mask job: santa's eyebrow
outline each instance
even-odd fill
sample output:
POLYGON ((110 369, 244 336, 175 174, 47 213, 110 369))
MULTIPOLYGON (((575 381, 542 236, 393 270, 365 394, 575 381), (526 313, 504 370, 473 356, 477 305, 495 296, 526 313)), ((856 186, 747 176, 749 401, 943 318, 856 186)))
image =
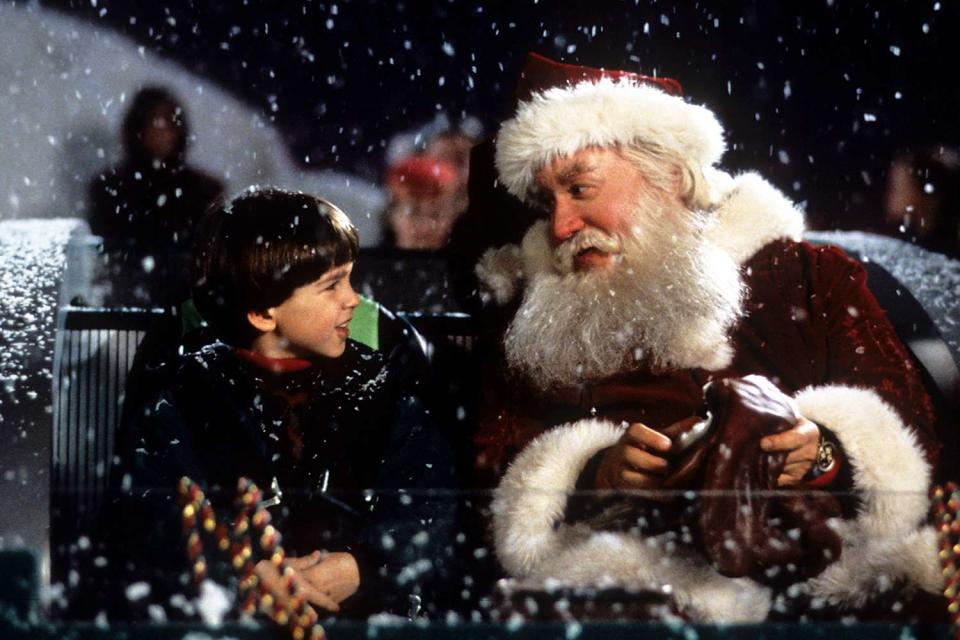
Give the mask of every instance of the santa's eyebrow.
POLYGON ((573 165, 559 172, 557 176, 557 181, 562 184, 568 184, 583 174, 594 171, 594 166, 583 161, 576 161, 573 165))

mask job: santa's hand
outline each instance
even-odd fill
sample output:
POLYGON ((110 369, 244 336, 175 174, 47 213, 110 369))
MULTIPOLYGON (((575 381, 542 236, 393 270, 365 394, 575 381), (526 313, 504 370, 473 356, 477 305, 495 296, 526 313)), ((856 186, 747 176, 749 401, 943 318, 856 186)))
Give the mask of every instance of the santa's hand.
POLYGON ((777 481, 779 487, 797 485, 812 468, 817 456, 820 438, 819 427, 814 423, 801 417, 795 426, 778 434, 766 436, 760 440, 761 449, 766 452, 783 452, 787 454, 783 470, 777 481))
POLYGON ((633 489, 655 489, 660 485, 661 477, 668 471, 669 463, 661 454, 669 452, 672 442, 668 437, 640 423, 632 423, 621 437, 617 444, 606 451, 597 470, 595 486, 600 489, 628 490, 633 489))

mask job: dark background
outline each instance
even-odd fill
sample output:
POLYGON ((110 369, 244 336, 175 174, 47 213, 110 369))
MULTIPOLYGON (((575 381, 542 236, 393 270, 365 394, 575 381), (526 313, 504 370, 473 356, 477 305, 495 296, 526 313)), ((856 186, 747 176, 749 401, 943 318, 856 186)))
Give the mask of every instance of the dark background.
POLYGON ((46 0, 40 4, 107 26, 209 78, 261 110, 279 128, 299 163, 344 170, 375 180, 381 176, 385 144, 394 133, 425 123, 441 110, 455 122, 467 114, 479 118, 492 134, 498 121, 510 114, 512 89, 526 50, 533 50, 569 62, 620 68, 679 78, 689 99, 711 105, 727 128, 730 150, 724 163, 732 170, 758 169, 808 209, 813 225, 828 227, 864 226, 876 214, 886 167, 893 153, 908 146, 958 142, 960 101, 953 68, 960 58, 957 2, 817 2, 672 2, 519 0, 490 2, 433 0, 398 2, 231 1, 177 0, 139 3, 107 0, 46 0))

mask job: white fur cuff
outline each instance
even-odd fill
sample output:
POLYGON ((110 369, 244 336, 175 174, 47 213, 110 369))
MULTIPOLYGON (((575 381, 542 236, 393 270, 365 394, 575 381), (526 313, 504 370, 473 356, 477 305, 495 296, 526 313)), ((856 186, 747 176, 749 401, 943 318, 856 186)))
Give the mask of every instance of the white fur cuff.
POLYGON ((928 508, 928 492, 931 470, 915 437, 892 408, 871 390, 837 385, 828 385, 802 390, 795 399, 803 416, 826 427, 836 435, 852 468, 855 488, 866 493, 864 509, 860 516, 863 525, 871 535, 889 535, 911 531, 925 518, 928 508))
POLYGON ((931 526, 923 526, 929 507, 927 495, 931 470, 916 439, 895 411, 874 392, 866 389, 832 385, 805 389, 795 397, 803 416, 828 428, 837 436, 852 469, 854 488, 861 493, 862 505, 856 519, 840 526, 843 542, 842 557, 810 582, 811 592, 841 606, 861 606, 874 594, 889 589, 899 581, 934 593, 942 588, 935 533, 931 526))
POLYGON ((517 577, 526 576, 546 559, 558 552, 562 544, 557 535, 556 523, 563 518, 569 494, 575 489, 577 480, 585 465, 594 454, 617 443, 625 427, 610 422, 588 419, 554 428, 531 442, 511 464, 495 493, 492 505, 495 545, 500 560, 510 574, 517 577))

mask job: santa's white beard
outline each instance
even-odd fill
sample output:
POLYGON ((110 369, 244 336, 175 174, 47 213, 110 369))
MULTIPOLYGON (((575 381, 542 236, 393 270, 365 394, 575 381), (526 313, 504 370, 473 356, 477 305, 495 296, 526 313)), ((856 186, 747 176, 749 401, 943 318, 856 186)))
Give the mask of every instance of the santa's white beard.
POLYGON ((726 334, 740 315, 743 288, 737 265, 730 256, 708 242, 704 236, 705 216, 685 210, 668 217, 663 210, 650 212, 638 207, 637 219, 646 222, 627 238, 606 238, 601 244, 622 246, 619 263, 607 271, 572 272, 572 256, 577 250, 596 243, 589 230, 584 238, 572 238, 556 249, 551 270, 530 275, 520 308, 504 337, 508 365, 542 390, 598 380, 645 364, 655 370, 674 368, 720 369, 733 358, 726 334))

